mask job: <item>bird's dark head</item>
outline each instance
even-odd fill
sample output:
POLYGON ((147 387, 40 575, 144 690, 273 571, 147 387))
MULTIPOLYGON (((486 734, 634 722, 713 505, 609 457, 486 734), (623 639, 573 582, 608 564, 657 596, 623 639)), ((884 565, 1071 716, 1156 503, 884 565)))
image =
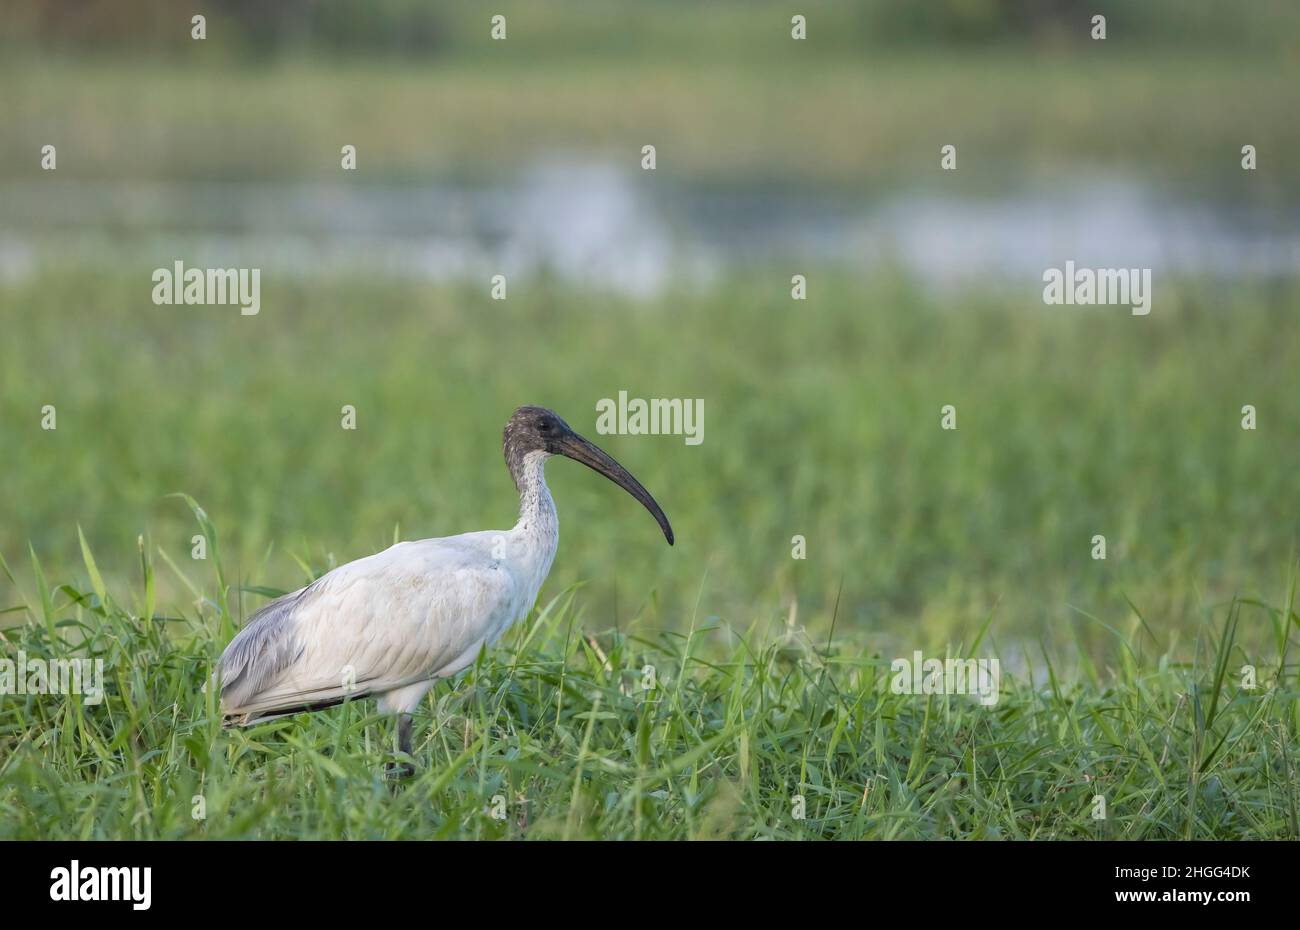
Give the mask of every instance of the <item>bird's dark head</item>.
POLYGON ((517 487, 521 487, 527 457, 532 453, 564 456, 584 464, 621 487, 640 502, 657 520, 670 546, 674 541, 674 535, 666 516, 655 500, 635 478, 614 459, 598 447, 572 430, 560 416, 547 408, 535 406, 520 406, 506 424, 503 434, 503 449, 507 464, 517 487))
POLYGON ((575 434, 564 420, 551 410, 535 406, 521 406, 514 413, 506 425, 503 436, 503 445, 509 462, 512 451, 521 457, 531 452, 540 451, 550 454, 562 454, 558 445, 563 436, 575 434))

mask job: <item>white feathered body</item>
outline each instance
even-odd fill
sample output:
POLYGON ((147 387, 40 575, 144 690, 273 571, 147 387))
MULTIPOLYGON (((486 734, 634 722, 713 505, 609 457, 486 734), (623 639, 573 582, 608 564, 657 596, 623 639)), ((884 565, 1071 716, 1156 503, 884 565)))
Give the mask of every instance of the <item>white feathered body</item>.
POLYGON ((456 674, 531 610, 551 566, 558 543, 558 520, 542 474, 545 455, 537 452, 526 464, 519 523, 511 530, 478 532, 397 544, 381 552, 340 566, 306 587, 276 600, 259 611, 230 643, 221 659, 222 711, 232 723, 247 724, 269 717, 368 695, 380 696, 382 711, 409 714, 436 680, 456 674))

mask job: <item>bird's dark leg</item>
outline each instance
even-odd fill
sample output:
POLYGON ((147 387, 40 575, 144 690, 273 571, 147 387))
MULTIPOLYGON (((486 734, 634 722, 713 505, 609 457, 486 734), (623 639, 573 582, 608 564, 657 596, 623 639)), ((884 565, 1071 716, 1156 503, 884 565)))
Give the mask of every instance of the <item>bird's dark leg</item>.
MULTIPOLYGON (((397 734, 398 752, 409 757, 413 755, 412 738, 413 722, 411 714, 403 713, 398 715, 397 734)), ((415 766, 407 760, 399 763, 390 763, 387 767, 387 774, 389 778, 407 778, 415 775, 415 766)))
POLYGON ((413 719, 411 714, 400 714, 398 718, 398 745, 399 751, 408 755, 413 755, 412 739, 413 719))

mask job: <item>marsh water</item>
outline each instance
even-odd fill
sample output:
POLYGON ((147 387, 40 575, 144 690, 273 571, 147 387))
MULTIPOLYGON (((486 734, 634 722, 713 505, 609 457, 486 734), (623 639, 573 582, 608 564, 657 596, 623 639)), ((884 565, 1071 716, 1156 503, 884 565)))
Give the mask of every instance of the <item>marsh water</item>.
POLYGON ((1290 276, 1300 267, 1300 205, 1268 198, 1164 191, 1127 177, 1093 176, 1063 185, 1023 185, 971 195, 928 189, 857 191, 764 183, 682 183, 657 172, 631 171, 600 161, 547 158, 502 181, 387 184, 364 182, 90 182, 55 180, 0 185, 0 279, 21 278, 43 263, 141 261, 154 268, 178 259, 204 266, 261 267, 267 274, 312 275, 349 272, 449 279, 546 273, 567 283, 650 297, 671 285, 713 278, 732 268, 783 263, 782 275, 797 273, 801 264, 838 263, 867 273, 892 266, 937 289, 973 278, 1039 279, 1044 269, 1071 260, 1082 267, 1150 267, 1157 273, 1192 273, 1226 278, 1290 276))

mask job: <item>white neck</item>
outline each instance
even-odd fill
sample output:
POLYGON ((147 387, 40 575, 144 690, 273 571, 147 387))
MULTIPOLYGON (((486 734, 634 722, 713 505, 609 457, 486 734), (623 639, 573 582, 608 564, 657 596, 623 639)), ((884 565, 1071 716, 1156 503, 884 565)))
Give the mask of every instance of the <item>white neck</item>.
POLYGON ((545 482, 544 467, 548 454, 539 450, 525 455, 519 479, 520 509, 518 521, 512 531, 520 540, 533 568, 538 574, 538 588, 549 570, 557 548, 559 535, 558 518, 553 499, 545 482))

